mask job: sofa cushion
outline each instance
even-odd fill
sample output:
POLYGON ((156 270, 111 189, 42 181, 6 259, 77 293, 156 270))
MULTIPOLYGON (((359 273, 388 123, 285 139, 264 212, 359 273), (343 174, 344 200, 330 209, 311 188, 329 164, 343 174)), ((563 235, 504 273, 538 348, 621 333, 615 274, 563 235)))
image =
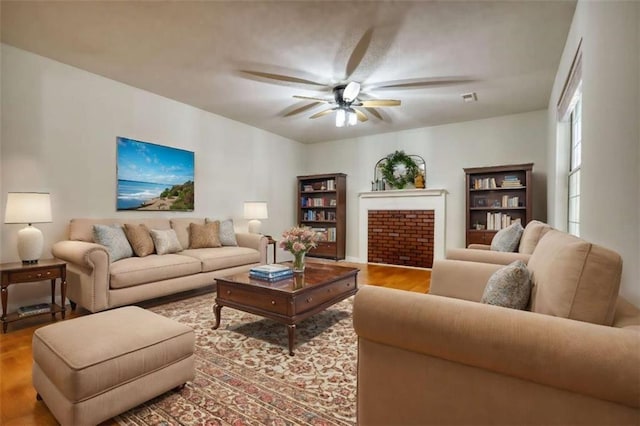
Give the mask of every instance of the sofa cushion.
POLYGON ((202 266, 200 261, 192 257, 179 254, 175 254, 157 255, 156 254, 143 257, 133 257, 121 260, 112 264, 110 268, 110 288, 114 289, 127 287, 196 274, 202 272, 202 266))
POLYGON ((210 248, 221 247, 221 243, 219 237, 219 221, 207 222, 204 224, 191 223, 189 227, 190 231, 189 237, 190 249, 204 248, 210 248))
POLYGON ((514 252, 518 247, 521 235, 524 232, 519 220, 509 226, 497 232, 491 243, 491 250, 506 252, 514 252))
POLYGON ((205 224, 205 218, 173 218, 170 220, 171 228, 175 231, 179 241, 182 247, 186 249, 190 247, 189 235, 191 223, 201 224, 201 225, 205 224))
POLYGON ((165 230, 157 230, 151 229, 150 233, 153 240, 156 251, 158 255, 162 255, 170 253, 175 253, 181 251, 182 249, 181 245, 174 230, 173 229, 165 230))
POLYGON ((532 220, 525 227, 521 237, 518 252, 525 254, 532 254, 542 236, 546 234, 549 230, 553 229, 551 226, 543 222, 536 220, 532 220))
POLYGON ((495 272, 489 279, 485 288, 481 301, 482 303, 523 310, 526 309, 530 296, 531 291, 530 274, 525 263, 520 260, 517 260, 495 272))
POLYGON ((190 256, 201 261, 203 272, 207 272, 260 262, 260 254, 257 250, 245 247, 227 247, 223 246, 218 248, 190 249, 182 251, 180 255, 190 256))
POLYGON ((541 238, 528 263, 533 285, 531 311, 540 313, 604 325, 612 325, 622 269, 622 258, 613 251, 552 228, 541 238))
POLYGON ((133 251, 128 241, 121 225, 115 225, 111 226, 107 225, 94 225, 94 238, 95 242, 106 247, 109 254, 110 261, 114 262, 121 259, 133 256, 133 251))
POLYGON ((126 223, 124 226, 124 232, 136 256, 143 257, 151 254, 155 251, 154 243, 149 230, 145 224, 132 224, 126 223))
MULTIPOLYGON (((234 226, 232 219, 228 219, 226 220, 220 221, 219 235, 220 241, 223 246, 237 246, 238 244, 236 238, 234 226)), ((207 218, 207 223, 209 220, 207 218)))

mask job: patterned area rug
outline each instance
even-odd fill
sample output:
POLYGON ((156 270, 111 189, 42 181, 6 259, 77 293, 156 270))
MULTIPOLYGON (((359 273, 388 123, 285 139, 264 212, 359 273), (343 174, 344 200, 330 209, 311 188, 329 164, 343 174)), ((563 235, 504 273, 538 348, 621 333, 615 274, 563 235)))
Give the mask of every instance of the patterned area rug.
POLYGON ((210 329, 216 320, 212 309, 215 295, 209 294, 150 308, 154 312, 191 326, 196 332, 196 378, 180 391, 169 392, 115 418, 121 425, 354 425, 356 412, 356 375, 357 339, 352 327, 352 298, 347 299, 297 325, 296 334, 295 356, 289 356, 286 326, 264 318, 226 307, 222 309, 222 318, 219 330, 210 329))

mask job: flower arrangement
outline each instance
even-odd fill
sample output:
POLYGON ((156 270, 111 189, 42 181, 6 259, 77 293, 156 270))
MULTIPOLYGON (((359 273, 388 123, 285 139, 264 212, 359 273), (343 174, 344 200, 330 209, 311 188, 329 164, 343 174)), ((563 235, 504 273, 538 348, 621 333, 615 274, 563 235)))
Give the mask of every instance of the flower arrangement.
POLYGON ((314 231, 308 227, 299 226, 297 227, 293 227, 283 232, 282 236, 283 238, 279 244, 281 248, 290 252, 294 255, 294 262, 293 267, 294 271, 304 271, 304 258, 307 252, 313 248, 317 247, 317 242, 323 239, 323 234, 314 231))

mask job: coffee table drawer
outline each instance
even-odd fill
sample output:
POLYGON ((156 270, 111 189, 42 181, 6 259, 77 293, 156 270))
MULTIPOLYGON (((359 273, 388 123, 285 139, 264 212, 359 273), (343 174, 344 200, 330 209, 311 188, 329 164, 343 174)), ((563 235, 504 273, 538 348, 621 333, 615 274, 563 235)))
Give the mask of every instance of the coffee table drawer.
POLYGON ((249 291, 236 288, 229 288, 223 286, 220 290, 218 297, 222 302, 227 301, 249 306, 273 313, 287 314, 287 298, 279 295, 271 295, 258 293, 253 291, 249 291))
POLYGON ((354 276, 310 291, 300 297, 296 297, 295 304, 296 312, 299 313, 307 310, 339 297, 352 290, 356 287, 356 278, 354 276))

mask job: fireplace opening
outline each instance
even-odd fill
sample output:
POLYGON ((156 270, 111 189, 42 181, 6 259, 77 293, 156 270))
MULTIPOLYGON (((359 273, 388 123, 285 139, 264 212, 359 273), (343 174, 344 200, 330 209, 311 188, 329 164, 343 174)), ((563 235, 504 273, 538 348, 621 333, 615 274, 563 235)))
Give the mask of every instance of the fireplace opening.
POLYGON ((368 261, 374 263, 431 268, 433 264, 434 246, 434 227, 435 217, 434 210, 368 210, 368 261))

